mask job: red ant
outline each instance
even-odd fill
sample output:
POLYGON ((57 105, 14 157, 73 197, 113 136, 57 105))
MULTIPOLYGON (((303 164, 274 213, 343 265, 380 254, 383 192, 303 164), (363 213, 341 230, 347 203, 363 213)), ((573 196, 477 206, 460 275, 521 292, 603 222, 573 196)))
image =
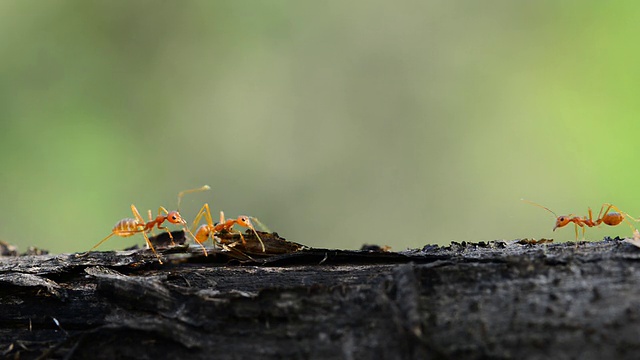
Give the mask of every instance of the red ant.
MULTIPOLYGON (((220 222, 214 225, 208 203, 205 203, 196 216, 193 223, 195 227, 204 215, 207 222, 207 224, 199 226, 195 232, 195 239, 203 248, 205 255, 207 254, 206 250, 202 244, 207 241, 210 237, 213 238, 215 234, 224 231, 231 232, 234 225, 237 225, 251 229, 258 239, 261 244, 263 252, 266 252, 265 246, 252 223, 249 216, 242 215, 235 219, 225 219, 223 211, 220 212, 220 222)), ((243 244, 247 244, 241 232, 240 234, 243 244)))
MULTIPOLYGON (((128 237, 140 233, 144 236, 146 243, 156 256, 162 265, 162 262, 160 258, 148 237, 147 233, 152 231, 154 227, 161 230, 169 230, 161 225, 166 221, 175 224, 182 225, 186 232, 193 236, 187 227, 187 222, 183 219, 178 211, 167 211, 162 205, 159 209, 157 218, 153 219, 149 209, 149 221, 146 223, 133 203, 130 208, 135 218, 126 218, 121 220, 115 224, 110 234, 95 245, 88 251, 81 255, 85 255, 95 249, 114 235, 121 237, 128 237)), ((182 191, 178 195, 178 209, 182 198, 185 194, 193 192, 209 190, 210 186, 206 185, 200 188, 182 191)), ((171 232, 168 232, 173 245, 175 245, 171 232)))
POLYGON ((585 226, 590 227, 598 226, 603 223, 610 226, 616 226, 626 220, 632 230, 637 231, 633 226, 626 218, 632 219, 632 220, 637 222, 640 221, 623 212, 614 205, 607 203, 603 204, 596 220, 593 220, 592 211, 590 207, 588 209, 588 217, 582 217, 574 216, 571 214, 564 216, 559 216, 551 210, 539 204, 523 199, 521 200, 542 208, 552 213, 556 218, 556 223, 553 229, 554 232, 557 228, 566 226, 570 223, 574 223, 576 238, 576 245, 578 238, 578 227, 582 227, 583 238, 584 240, 585 226), (613 208, 614 212, 610 212, 613 208))

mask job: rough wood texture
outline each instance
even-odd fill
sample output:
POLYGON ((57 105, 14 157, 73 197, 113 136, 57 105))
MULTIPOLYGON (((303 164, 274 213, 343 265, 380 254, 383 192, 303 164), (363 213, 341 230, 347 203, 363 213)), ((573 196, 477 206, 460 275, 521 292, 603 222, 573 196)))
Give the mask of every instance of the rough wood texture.
POLYGON ((161 251, 165 264, 161 266, 151 251, 95 252, 83 258, 68 254, 0 258, 0 354, 9 358, 122 358, 141 359, 174 358, 205 359, 209 358, 394 359, 454 358, 459 359, 500 358, 578 358, 583 359, 636 358, 640 345, 640 249, 616 239, 594 243, 534 245, 505 242, 435 246, 400 253, 306 249, 270 256, 240 254, 235 245, 211 252, 206 258, 198 246, 179 246, 161 251))

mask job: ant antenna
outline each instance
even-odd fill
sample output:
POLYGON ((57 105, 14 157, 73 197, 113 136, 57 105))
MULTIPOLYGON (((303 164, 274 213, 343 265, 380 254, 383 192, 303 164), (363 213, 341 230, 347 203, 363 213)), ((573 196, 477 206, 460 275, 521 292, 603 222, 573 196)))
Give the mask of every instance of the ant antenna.
POLYGON ((260 227, 262 229, 267 232, 271 232, 271 230, 263 223, 258 219, 255 217, 250 216, 250 220, 251 219, 257 223, 260 227))
POLYGON ((177 211, 179 211, 182 197, 186 194, 195 192, 206 191, 211 189, 212 188, 208 185, 205 185, 199 188, 186 190, 185 191, 181 191, 178 195, 177 207, 177 211))
POLYGON ((558 218, 557 214, 548 208, 546 207, 531 201, 527 200, 521 198, 521 201, 528 203, 532 205, 537 206, 546 210, 553 214, 556 218, 558 218))

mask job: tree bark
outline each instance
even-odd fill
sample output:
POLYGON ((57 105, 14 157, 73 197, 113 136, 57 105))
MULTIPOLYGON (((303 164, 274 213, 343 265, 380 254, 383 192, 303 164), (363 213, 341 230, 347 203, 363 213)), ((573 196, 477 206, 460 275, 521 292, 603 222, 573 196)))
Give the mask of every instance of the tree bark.
MULTIPOLYGON (((0 354, 7 358, 180 359, 294 358, 307 359, 385 359, 578 358, 582 359, 635 358, 640 347, 640 249, 614 238, 592 243, 534 244, 499 241, 432 246, 395 253, 378 248, 361 251, 348 251, 306 248, 273 235, 263 235, 268 251, 263 253, 249 232, 245 244, 227 239, 223 248, 208 248, 208 257, 196 244, 159 249, 163 265, 150 250, 94 252, 80 258, 74 254, 0 257, 0 354)), ((176 239, 184 235, 174 231, 176 239)))

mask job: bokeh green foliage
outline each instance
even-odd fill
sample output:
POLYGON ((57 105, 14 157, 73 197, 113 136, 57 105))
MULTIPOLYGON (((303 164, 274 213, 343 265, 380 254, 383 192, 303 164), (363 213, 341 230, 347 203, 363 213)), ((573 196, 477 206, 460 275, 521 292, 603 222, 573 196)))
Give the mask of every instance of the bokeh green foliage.
MULTIPOLYGON (((0 1, 0 180, 0 238, 24 249, 30 244, 57 252, 83 251, 108 234, 115 221, 128 216, 131 202, 141 209, 174 208, 178 191, 209 183, 213 191, 186 197, 182 211, 190 221, 204 201, 230 216, 253 214, 286 238, 312 246, 358 249, 362 243, 390 244, 395 250, 451 241, 554 237, 559 240, 573 240, 573 229, 552 233, 553 219, 546 211, 520 202, 523 197, 563 213, 586 214, 587 205, 598 209, 603 202, 612 202, 633 215, 640 215, 640 204, 636 191, 640 95, 637 39, 640 2, 398 1, 339 1, 317 2, 279 1, 0 1)), ((588 230, 587 239, 630 234, 629 227, 588 230)), ((138 237, 110 240, 102 249, 120 248, 143 241, 138 237)))

